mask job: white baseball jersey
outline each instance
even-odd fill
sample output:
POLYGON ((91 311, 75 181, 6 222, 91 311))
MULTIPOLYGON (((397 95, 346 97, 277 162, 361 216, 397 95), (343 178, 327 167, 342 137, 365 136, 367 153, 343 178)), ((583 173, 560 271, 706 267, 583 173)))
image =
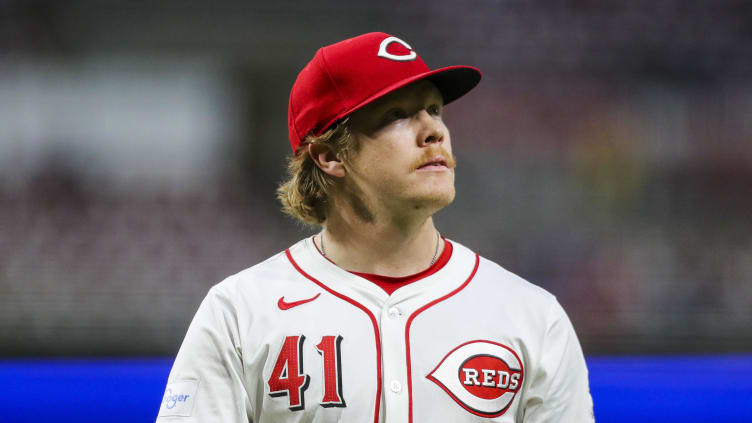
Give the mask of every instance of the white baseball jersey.
POLYGON ((586 364, 573 327, 555 297, 455 242, 451 258, 438 272, 396 290, 391 296, 371 282, 342 269, 324 258, 309 237, 279 254, 212 287, 196 313, 172 368, 157 422, 318 422, 406 423, 411 422, 593 422, 586 364))

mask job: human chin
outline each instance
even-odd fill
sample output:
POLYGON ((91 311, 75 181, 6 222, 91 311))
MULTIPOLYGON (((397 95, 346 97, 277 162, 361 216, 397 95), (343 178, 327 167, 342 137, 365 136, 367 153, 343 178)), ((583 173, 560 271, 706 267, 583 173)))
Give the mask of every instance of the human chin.
POLYGON ((435 212, 445 207, 453 202, 456 194, 453 183, 451 185, 443 187, 443 189, 431 189, 433 190, 423 192, 413 197, 412 199, 416 209, 433 209, 435 212))

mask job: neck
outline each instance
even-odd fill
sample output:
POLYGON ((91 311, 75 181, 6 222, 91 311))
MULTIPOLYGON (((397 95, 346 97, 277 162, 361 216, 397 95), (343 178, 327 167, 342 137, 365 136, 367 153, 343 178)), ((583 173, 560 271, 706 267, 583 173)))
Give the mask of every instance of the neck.
POLYGON ((357 219, 349 219, 341 215, 334 214, 328 217, 323 233, 315 238, 321 248, 321 237, 323 237, 326 256, 340 267, 350 271, 396 277, 417 273, 429 267, 437 255, 441 253, 444 244, 439 242, 438 252, 436 247, 438 234, 430 216, 421 220, 410 222, 384 222, 377 219, 366 224, 357 219))

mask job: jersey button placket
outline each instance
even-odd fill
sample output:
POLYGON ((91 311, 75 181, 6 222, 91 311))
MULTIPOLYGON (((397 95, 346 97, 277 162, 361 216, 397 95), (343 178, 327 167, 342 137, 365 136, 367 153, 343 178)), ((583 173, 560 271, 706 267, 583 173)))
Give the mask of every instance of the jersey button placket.
POLYGON ((381 310, 381 319, 383 355, 383 376, 384 390, 386 391, 385 402, 386 419, 391 422, 407 422, 409 410, 409 398, 406 394, 407 372, 406 361, 405 332, 406 310, 398 304, 386 304, 381 310))

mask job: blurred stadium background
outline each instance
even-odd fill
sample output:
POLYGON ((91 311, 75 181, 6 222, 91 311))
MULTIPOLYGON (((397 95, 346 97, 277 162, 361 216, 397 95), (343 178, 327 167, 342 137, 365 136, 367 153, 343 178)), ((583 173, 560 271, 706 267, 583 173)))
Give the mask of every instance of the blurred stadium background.
MULTIPOLYGON (((480 87, 446 111, 458 158, 456 202, 437 216, 441 232, 556 294, 571 315, 587 356, 595 362, 614 355, 729 355, 747 358, 752 351, 752 3, 738 0, 700 1, 448 1, 221 1, 0 1, 0 357, 8 365, 33 358, 88 357, 174 357, 195 309, 211 285, 283 249, 311 231, 282 216, 274 196, 289 149, 286 124, 287 97, 296 74, 320 46, 373 29, 392 33, 408 41, 430 65, 473 64, 485 72, 480 87)), ((154 418, 162 392, 142 401, 154 418)), ((732 373, 752 375, 752 363, 742 360, 732 373)), ((6 380, 23 386, 18 372, 5 371, 6 380)), ((158 373, 156 386, 161 389, 167 374, 158 373)), ((603 413, 595 387, 596 416, 603 413)), ((14 409, 7 399, 0 411, 14 409)))

